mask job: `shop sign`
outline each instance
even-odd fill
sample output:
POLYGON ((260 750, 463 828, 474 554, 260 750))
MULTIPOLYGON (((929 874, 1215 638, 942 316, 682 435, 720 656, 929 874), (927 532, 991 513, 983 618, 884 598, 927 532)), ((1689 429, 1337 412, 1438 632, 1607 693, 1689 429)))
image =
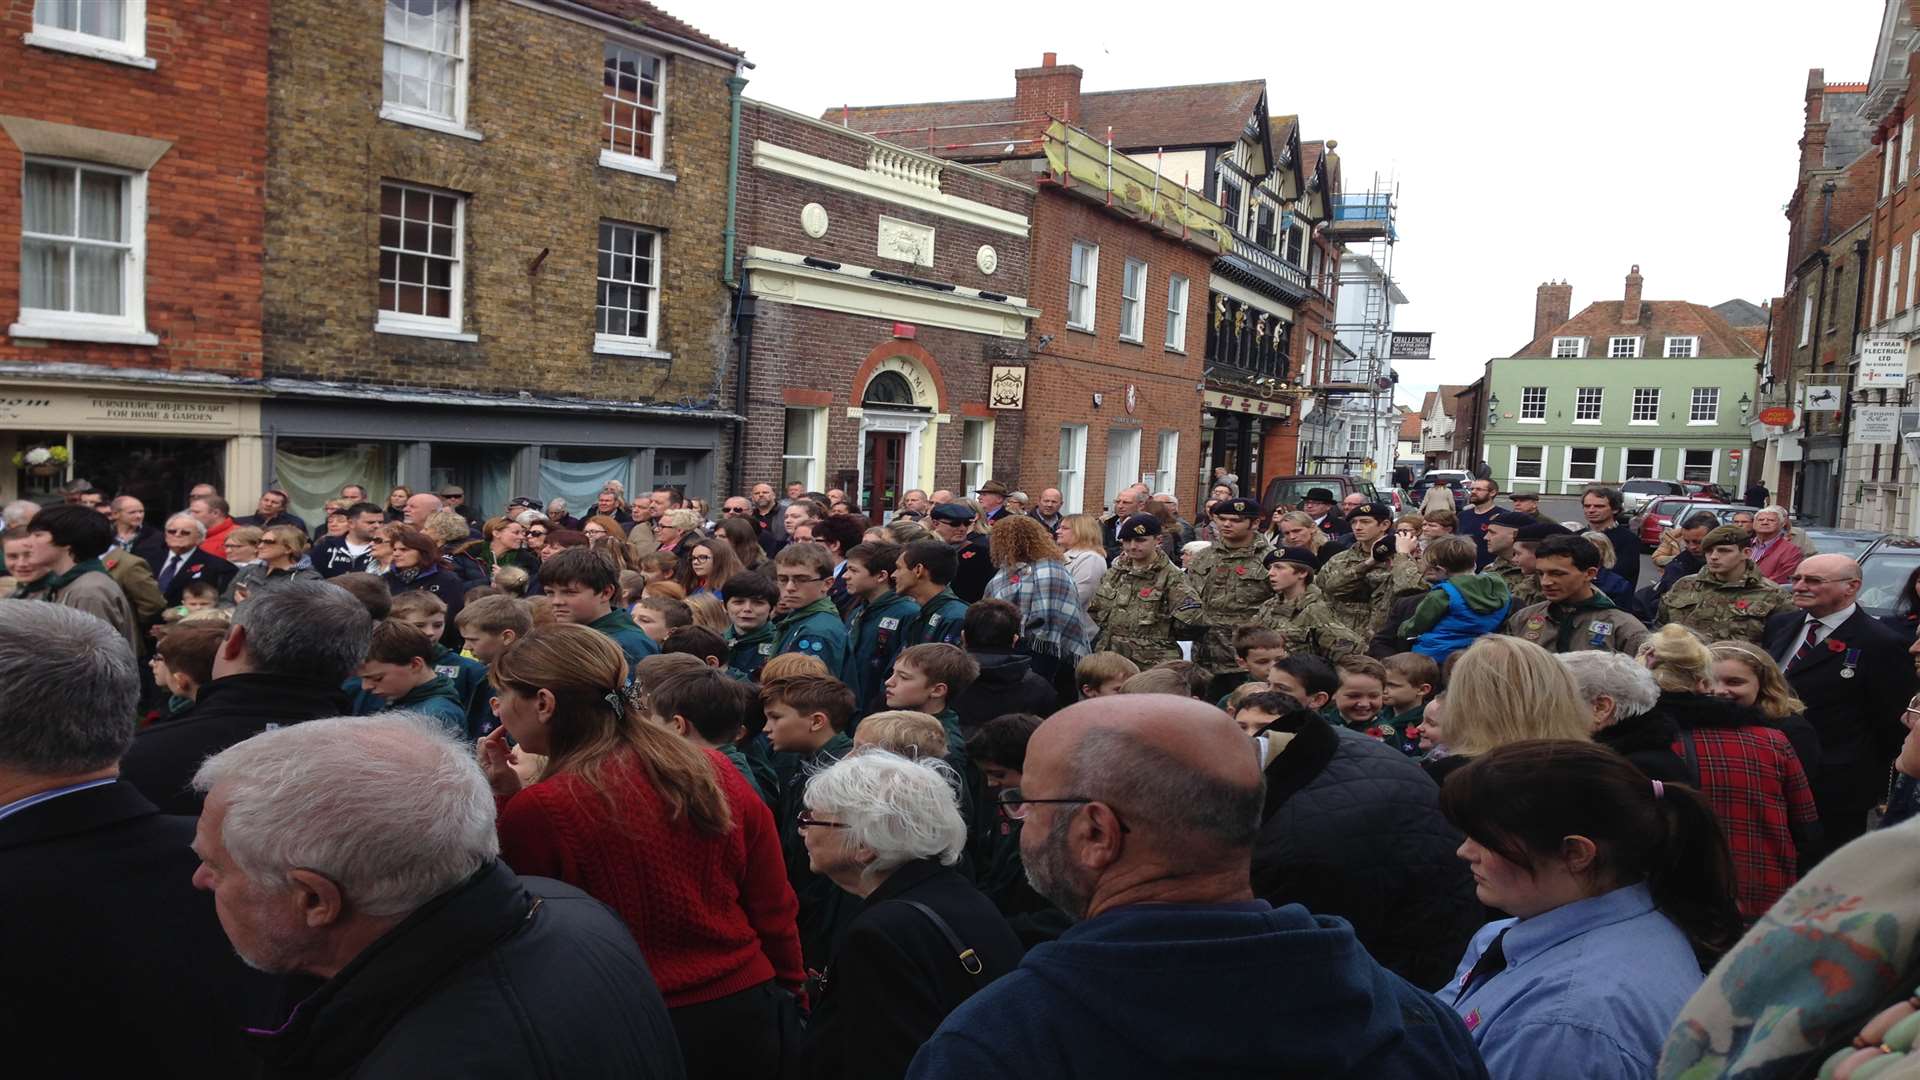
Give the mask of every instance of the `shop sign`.
POLYGON ((1288 404, 1216 391, 1207 391, 1204 395, 1203 404, 1205 408, 1239 412, 1255 415, 1281 417, 1291 415, 1291 408, 1288 404))
POLYGON ((1901 338, 1890 336, 1866 337, 1862 343, 1855 384, 1857 388, 1884 387, 1901 387, 1905 385, 1907 362, 1907 345, 1901 338))
POLYGON ((184 426, 220 426, 230 422, 230 402, 175 399, 153 399, 117 396, 95 396, 88 398, 88 408, 83 419, 122 422, 148 422, 184 426))
POLYGON ((1897 406, 1867 405, 1856 405, 1853 410, 1851 424, 1852 442, 1861 445, 1895 445, 1898 441, 1898 434, 1901 409, 1897 406))
POLYGON ((1433 334, 1429 332, 1406 332, 1396 331, 1391 334, 1389 351, 1391 359, 1430 359, 1433 334))
POLYGON ((990 406, 995 409, 1019 411, 1024 409, 1024 399, 1027 370, 1025 366, 997 366, 992 366, 990 380, 990 406))
POLYGON ((1803 410, 1809 413, 1837 413, 1840 409, 1843 395, 1841 386, 1834 384, 1801 384, 1800 391, 1803 410))
POLYGON ((1787 427, 1792 426, 1795 420, 1795 410, 1790 406, 1772 406, 1760 411, 1758 418, 1761 423, 1768 426, 1787 427))

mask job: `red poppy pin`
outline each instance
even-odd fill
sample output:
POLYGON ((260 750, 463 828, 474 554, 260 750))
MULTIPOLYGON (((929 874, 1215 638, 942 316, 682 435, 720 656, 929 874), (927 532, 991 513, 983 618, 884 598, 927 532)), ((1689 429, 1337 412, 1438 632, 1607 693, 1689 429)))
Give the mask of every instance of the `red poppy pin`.
POLYGON ((1151 599, 1154 593, 1153 588, 1149 587, 1141 589, 1138 594, 1141 599, 1151 599))
POLYGON ((1830 652, 1839 653, 1845 651, 1847 647, 1845 643, 1837 639, 1829 638, 1826 642, 1826 646, 1830 652))
POLYGON ((1019 584, 1021 579, 1019 575, 1014 575, 1009 577, 1009 584, 1016 586, 1019 584))
POLYGON ((1236 565, 1233 570, 1237 576, 1244 576, 1246 572, 1246 569, 1244 565, 1236 565))
POLYGON ((1749 607, 1749 601, 1744 599, 1736 600, 1733 605, 1737 610, 1744 611, 1749 607))
POLYGON ((204 564, 190 564, 187 568, 188 573, 196 573, 202 570, 204 564))

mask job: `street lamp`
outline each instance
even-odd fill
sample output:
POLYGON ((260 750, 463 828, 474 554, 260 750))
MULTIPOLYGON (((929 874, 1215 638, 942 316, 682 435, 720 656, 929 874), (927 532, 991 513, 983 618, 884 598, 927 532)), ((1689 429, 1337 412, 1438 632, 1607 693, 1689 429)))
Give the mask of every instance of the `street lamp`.
POLYGON ((1489 427, 1496 426, 1498 421, 1498 410, 1499 400, 1497 393, 1490 395, 1488 402, 1488 412, 1487 423, 1489 427))
POLYGON ((1747 394, 1743 393, 1742 397, 1738 401, 1742 421, 1744 422, 1748 419, 1751 409, 1752 402, 1747 394))

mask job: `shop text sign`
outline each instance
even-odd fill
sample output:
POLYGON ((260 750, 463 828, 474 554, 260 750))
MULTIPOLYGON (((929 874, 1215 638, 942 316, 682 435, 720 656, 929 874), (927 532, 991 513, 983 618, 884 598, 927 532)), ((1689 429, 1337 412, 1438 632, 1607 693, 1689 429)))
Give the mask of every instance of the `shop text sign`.
POLYGON ((142 421, 184 425, 221 425, 230 422, 230 404, 226 402, 96 396, 89 398, 88 419, 113 421, 142 421))
POLYGON ((1886 387, 1903 387, 1906 379, 1907 344, 1897 336, 1866 337, 1862 342, 1855 384, 1856 388, 1886 387))
POLYGON ((1263 416, 1287 416, 1291 414, 1291 408, 1286 404, 1209 390, 1205 395, 1204 406, 1208 408, 1233 411, 1263 416))

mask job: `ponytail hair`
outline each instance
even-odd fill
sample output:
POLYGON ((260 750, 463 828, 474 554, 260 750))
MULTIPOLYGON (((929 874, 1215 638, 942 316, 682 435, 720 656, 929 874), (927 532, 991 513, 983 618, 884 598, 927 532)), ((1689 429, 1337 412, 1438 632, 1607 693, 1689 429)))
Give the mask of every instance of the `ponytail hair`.
POLYGON ((1737 941, 1744 927, 1735 902, 1733 865, 1721 827, 1709 803, 1692 787, 1651 781, 1622 755, 1590 741, 1526 740, 1491 749, 1449 777, 1440 792, 1441 809, 1450 822, 1477 843, 1532 873, 1537 860, 1556 857, 1566 837, 1583 835, 1597 850, 1587 874, 1593 895, 1645 881, 1657 908, 1685 932, 1704 970, 1737 941))

